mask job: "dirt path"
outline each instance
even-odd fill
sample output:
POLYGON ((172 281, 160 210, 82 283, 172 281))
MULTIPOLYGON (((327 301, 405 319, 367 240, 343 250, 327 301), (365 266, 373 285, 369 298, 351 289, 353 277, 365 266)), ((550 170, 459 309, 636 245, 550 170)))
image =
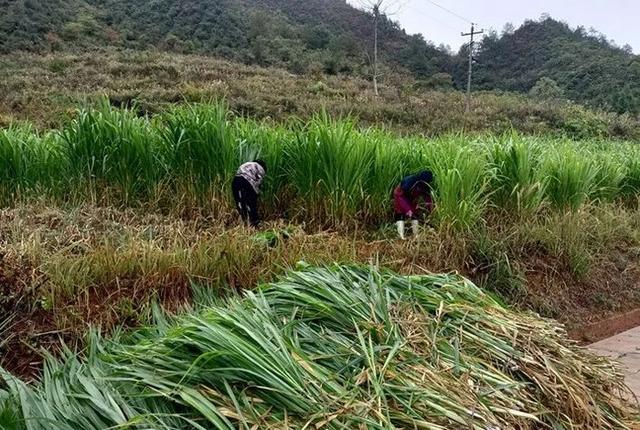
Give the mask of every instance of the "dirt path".
POLYGON ((627 384, 640 399, 640 326, 590 345, 590 348, 599 354, 615 359, 624 366, 627 384))

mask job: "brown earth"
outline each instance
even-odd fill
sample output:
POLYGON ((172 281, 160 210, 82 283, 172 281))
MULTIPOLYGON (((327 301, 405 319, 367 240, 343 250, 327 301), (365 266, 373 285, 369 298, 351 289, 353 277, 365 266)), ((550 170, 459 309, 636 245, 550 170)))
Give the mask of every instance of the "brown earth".
MULTIPOLYGON (((14 316, 4 331, 7 335, 0 345, 2 367, 29 380, 40 372, 42 360, 41 351, 46 350, 55 354, 63 343, 72 348, 80 346, 89 326, 95 326, 107 333, 116 327, 132 328, 144 324, 149 302, 156 300, 171 312, 176 312, 189 303, 191 295, 188 277, 177 268, 172 276, 159 279, 114 279, 110 284, 91 288, 82 294, 66 298, 64 303, 55 303, 63 312, 43 309, 39 306, 27 306, 34 301, 33 292, 28 290, 26 279, 42 277, 38 270, 24 266, 18 273, 14 266, 4 258, 0 262, 1 314, 14 316)), ((625 269, 604 281, 593 276, 578 282, 568 273, 557 270, 557 262, 536 259, 533 264, 535 268, 527 272, 527 298, 516 306, 534 310, 559 319, 567 325, 569 337, 583 344, 589 344, 640 325, 640 309, 627 310, 640 304, 639 294, 621 287, 633 285, 632 291, 640 285, 638 271, 625 269), (593 299, 593 295, 608 301, 605 306, 602 301, 593 299)))
POLYGON ((36 270, 22 266, 22 271, 18 273, 11 269, 13 265, 3 256, 0 262, 0 315, 11 315, 5 327, 0 327, 0 364, 7 370, 26 379, 36 376, 41 371, 42 351, 45 350, 55 355, 64 344, 72 349, 80 347, 89 327, 96 327, 107 334, 116 327, 131 328, 139 326, 145 322, 145 316, 149 303, 155 300, 169 312, 176 312, 188 304, 191 298, 191 289, 185 276, 177 271, 172 276, 161 279, 126 279, 116 278, 109 284, 99 287, 90 287, 85 293, 64 298, 64 303, 56 303, 55 307, 64 311, 45 310, 42 306, 32 305, 39 302, 33 291, 28 291, 26 279, 44 276, 36 270))
MULTIPOLYGON (((492 241, 507 249, 509 264, 521 275, 522 286, 510 281, 499 287, 495 282, 506 279, 495 267, 501 262, 494 257, 479 256, 472 239, 435 231, 426 231, 420 239, 403 242, 395 239, 394 233, 359 233, 352 236, 345 232, 307 231, 297 228, 287 242, 268 249, 253 239, 250 232, 226 227, 202 218, 193 221, 154 214, 143 215, 102 208, 87 208, 72 211, 50 208, 25 207, 0 212, 0 366, 27 379, 39 373, 42 349, 55 353, 63 342, 72 348, 81 345, 89 326, 98 326, 105 334, 117 327, 136 327, 149 322, 150 303, 156 301, 171 312, 177 312, 192 300, 190 280, 223 287, 222 292, 240 289, 267 280, 303 259, 311 264, 338 262, 376 262, 404 274, 458 271, 503 298, 509 305, 564 322, 571 337, 579 342, 590 343, 640 324, 640 253, 626 230, 594 238, 601 251, 590 252, 585 269, 576 270, 569 259, 538 240, 536 230, 525 225, 523 237, 531 237, 531 243, 523 244, 524 239, 517 237, 518 248, 504 239, 508 234, 495 232, 492 241), (96 271, 85 277, 73 277, 73 271, 87 266, 96 271), (61 283, 74 285, 73 293, 59 288, 61 283), (138 250, 152 244, 153 253, 138 250), (67 272, 56 271, 64 264, 67 272), (149 265, 138 260, 152 259, 149 265)), ((616 226, 626 219, 620 216, 614 219, 616 226)), ((585 225, 597 225, 589 217, 585 225)), ((603 231, 601 222, 595 231, 603 231)), ((584 241, 585 248, 594 246, 584 241)))
POLYGON ((602 320, 582 327, 578 327, 569 331, 569 336, 574 339, 584 344, 590 344, 624 332, 636 327, 640 327, 640 308, 631 311, 612 315, 602 320))
POLYGON ((569 336, 573 339, 585 344, 589 344, 640 325, 640 262, 634 249, 617 249, 593 261, 588 271, 580 277, 573 273, 557 259, 537 257, 533 258, 527 272, 525 307, 533 309, 543 315, 556 318, 567 326, 569 336))

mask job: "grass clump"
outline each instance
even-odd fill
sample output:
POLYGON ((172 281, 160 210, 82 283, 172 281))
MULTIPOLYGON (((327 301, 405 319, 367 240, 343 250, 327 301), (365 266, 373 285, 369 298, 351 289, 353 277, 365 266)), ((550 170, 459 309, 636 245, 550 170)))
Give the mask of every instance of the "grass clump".
POLYGON ((59 145, 68 163, 66 171, 62 171, 72 182, 74 191, 79 191, 83 197, 93 197, 93 201, 114 190, 118 198, 126 204, 149 198, 151 189, 159 182, 157 157, 158 151, 158 141, 148 122, 136 116, 132 110, 124 109, 120 110, 110 109, 107 102, 103 101, 101 108, 93 110, 81 110, 78 115, 60 134, 59 145))
POLYGON ((565 145, 555 149, 545 160, 542 167, 546 184, 546 193, 549 200, 555 207, 576 211, 585 203, 596 187, 596 179, 598 175, 598 168, 593 162, 588 153, 580 152, 574 146, 565 145))
POLYGON ((52 134, 42 135, 38 134, 33 128, 27 125, 17 126, 0 129, 0 198, 3 204, 11 204, 32 192, 57 193, 55 180, 58 176, 58 170, 66 161, 54 143, 52 134))
POLYGON ((229 114, 226 103, 208 104, 177 107, 164 116, 160 131, 163 143, 163 159, 169 180, 173 183, 179 195, 186 193, 200 201, 211 195, 212 190, 224 187, 238 167, 238 146, 234 139, 234 133, 228 118, 229 114))
POLYGON ((491 185, 494 191, 491 197, 494 204, 498 206, 515 212, 519 214, 528 214, 540 207, 544 196, 544 188, 537 173, 540 157, 540 145, 534 141, 526 141, 515 135, 509 135, 495 140, 490 148, 489 157, 489 162, 494 172, 494 176, 491 185))
POLYGON ((70 352, 61 362, 49 357, 40 383, 29 387, 3 371, 0 395, 0 425, 16 429, 191 428, 329 428, 433 428, 575 428, 624 429, 631 412, 617 395, 625 393, 622 374, 610 363, 572 345, 558 326, 535 316, 506 310, 468 281, 451 275, 402 276, 373 267, 308 268, 294 272, 273 283, 222 304, 209 305, 171 321, 159 316, 158 324, 128 336, 107 340, 94 336, 82 360, 70 352))
POLYGON ((441 140, 427 147, 428 164, 434 173, 435 181, 435 200, 436 208, 435 217, 440 222, 458 229, 469 229, 473 227, 479 222, 488 201, 487 194, 489 171, 486 158, 483 153, 483 148, 477 146, 461 137, 457 137, 449 139, 441 140))

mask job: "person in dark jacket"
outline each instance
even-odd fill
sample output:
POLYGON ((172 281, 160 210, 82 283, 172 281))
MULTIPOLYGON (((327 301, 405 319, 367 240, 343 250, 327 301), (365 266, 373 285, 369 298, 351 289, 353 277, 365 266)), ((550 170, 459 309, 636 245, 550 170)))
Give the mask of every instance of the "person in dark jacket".
POLYGON ((405 221, 411 220, 413 234, 417 236, 419 229, 419 223, 418 219, 421 214, 420 204, 422 199, 424 202, 424 208, 428 216, 433 209, 433 201, 431 195, 431 184, 433 181, 433 174, 429 171, 424 171, 415 175, 405 177, 395 189, 393 193, 394 207, 394 216, 398 232, 401 239, 405 239, 405 221))
POLYGON ((245 163, 240 166, 232 182, 232 190, 237 210, 242 220, 252 226, 257 227, 260 222, 260 218, 258 210, 258 197, 261 185, 266 174, 266 163, 262 160, 256 160, 254 161, 245 163))

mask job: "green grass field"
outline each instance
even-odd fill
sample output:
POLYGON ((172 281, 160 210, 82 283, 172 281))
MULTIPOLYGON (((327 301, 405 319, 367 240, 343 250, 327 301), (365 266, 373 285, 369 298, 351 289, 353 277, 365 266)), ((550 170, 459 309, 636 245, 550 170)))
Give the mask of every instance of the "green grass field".
POLYGON ((60 127, 45 131, 21 122, 0 130, 0 307, 0 369, 0 427, 25 430, 88 428, 397 428, 479 428, 624 428, 633 415, 621 399, 622 379, 616 368, 577 349, 558 325, 537 315, 556 318, 573 329, 606 316, 640 306, 638 256, 640 252, 640 163, 635 142, 526 136, 511 131, 503 134, 447 134, 432 138, 361 126, 354 118, 335 118, 322 110, 309 118, 277 122, 236 116, 224 102, 174 105, 153 116, 141 116, 137 109, 115 109, 104 99, 98 106, 79 110, 60 127), (433 225, 408 241, 398 240, 391 224, 391 192, 403 176, 423 169, 435 172, 433 225), (230 183, 239 163, 261 157, 269 164, 260 206, 266 218, 265 231, 257 232, 240 226, 231 202, 230 183), (483 289, 455 275, 415 276, 433 272, 465 274, 483 289), (259 293, 235 293, 282 279, 259 293), (289 273, 302 261, 321 268, 289 273), (363 262, 386 269, 362 268, 363 262))
POLYGON ((268 163, 268 174, 262 199, 267 216, 331 225, 356 222, 372 227, 388 219, 390 192, 403 176, 424 169, 433 170, 435 177, 436 223, 458 229, 475 227, 489 208, 503 209, 511 216, 531 215, 543 211, 577 211, 586 204, 601 202, 635 203, 640 191, 640 166, 636 144, 623 142, 583 141, 522 137, 514 133, 471 137, 452 135, 434 139, 402 137, 374 128, 361 129, 350 119, 333 119, 321 113, 308 121, 291 121, 281 126, 232 116, 223 103, 179 106, 151 119, 137 117, 132 111, 114 109, 105 104, 101 109, 81 110, 75 119, 59 130, 39 134, 27 126, 14 126, 0 131, 0 196, 6 205, 42 196, 60 202, 92 202, 104 205, 142 207, 183 211, 195 206, 220 213, 229 210, 229 184, 239 163, 261 157, 268 163))

